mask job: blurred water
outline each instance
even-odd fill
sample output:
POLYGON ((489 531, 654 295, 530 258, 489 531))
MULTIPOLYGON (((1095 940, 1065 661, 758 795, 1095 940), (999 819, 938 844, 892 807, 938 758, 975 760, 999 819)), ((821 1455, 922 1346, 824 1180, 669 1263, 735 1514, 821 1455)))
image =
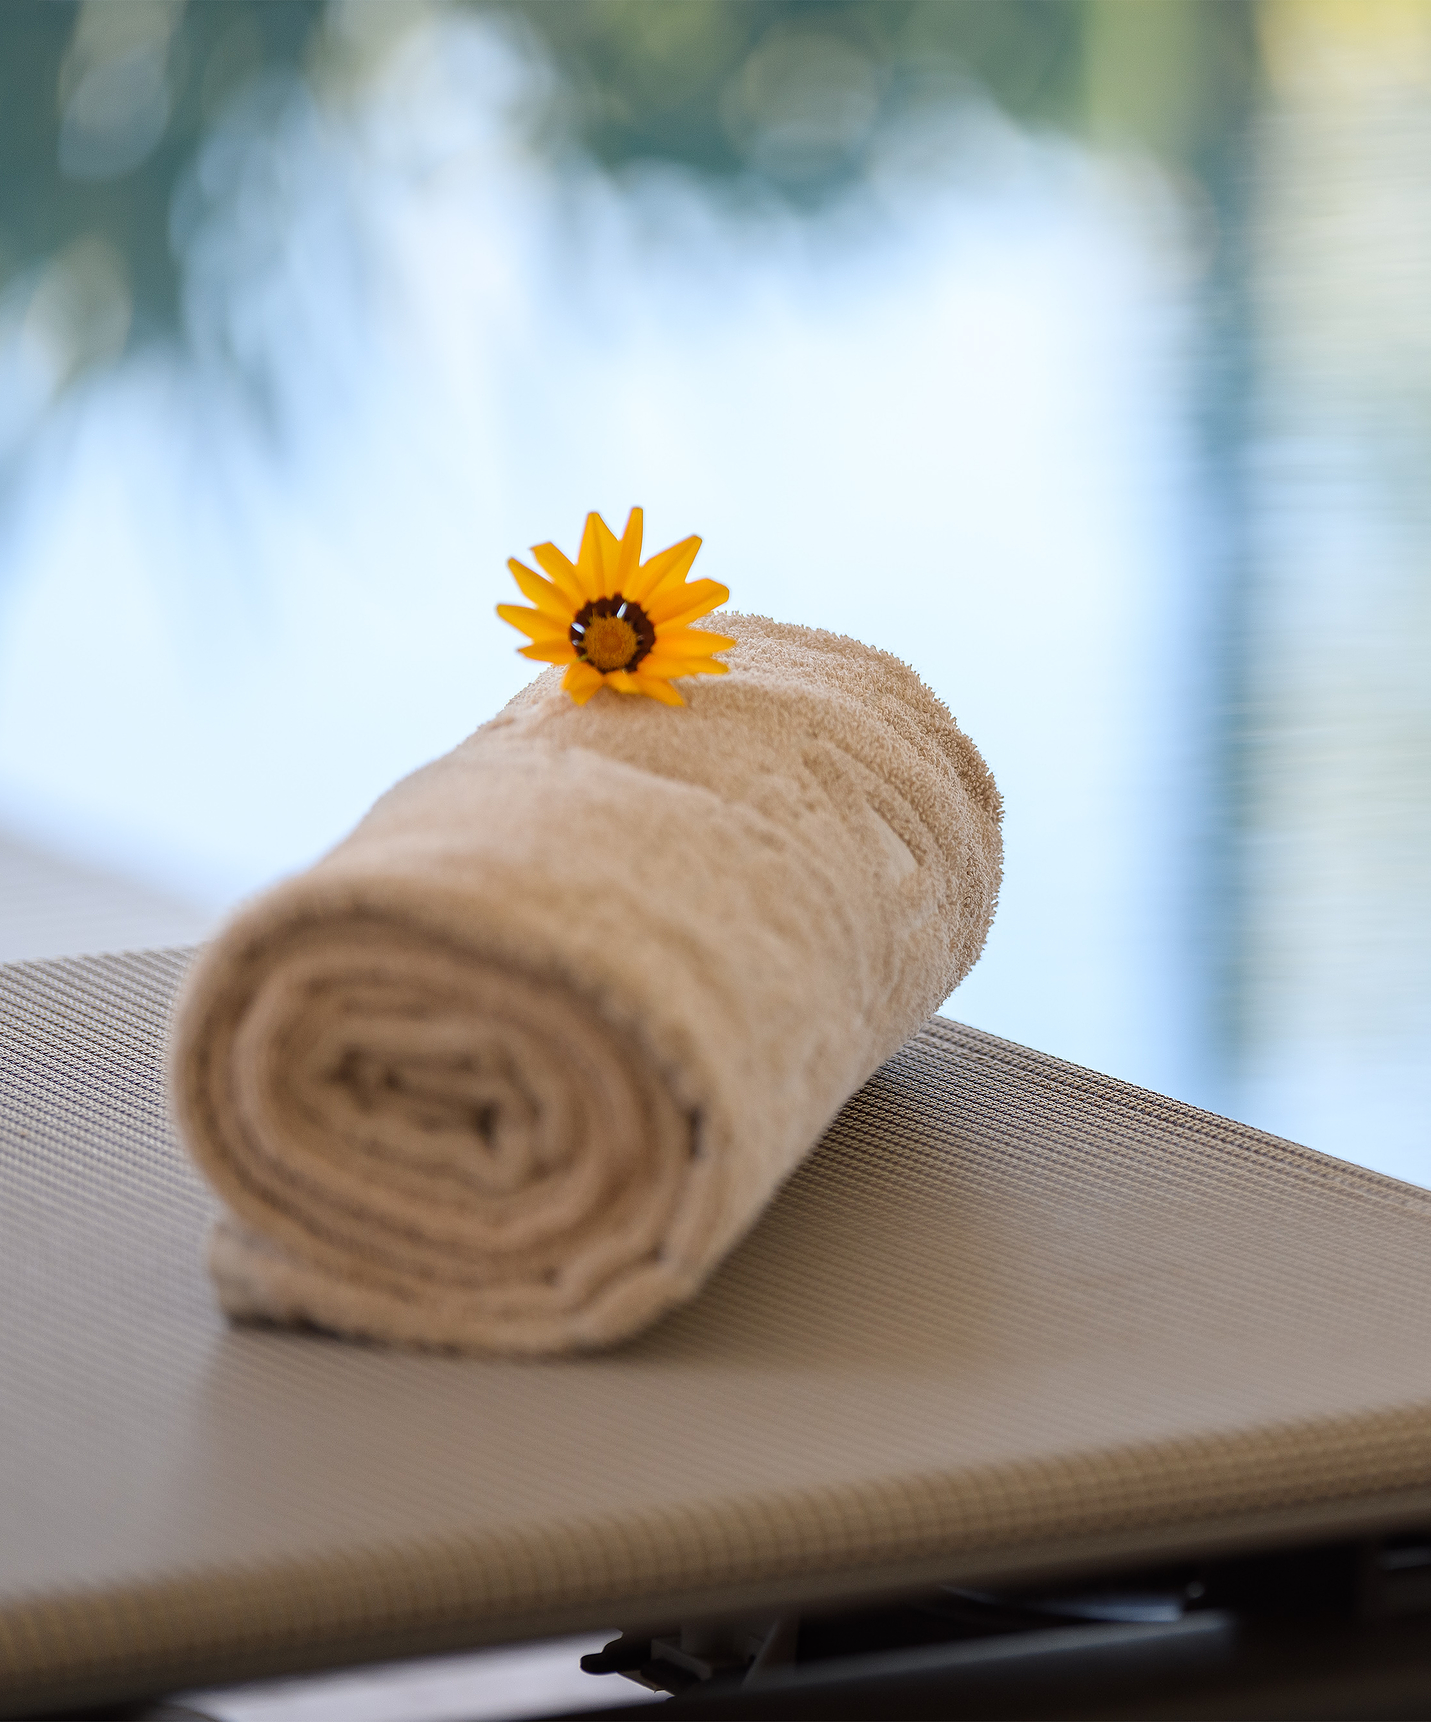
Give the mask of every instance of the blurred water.
POLYGON ((194 360, 153 354, 76 391, 29 450, 10 534, 0 624, 0 821, 218 904, 304 863, 344 832, 385 785, 489 717, 529 674, 491 605, 508 596, 504 557, 548 536, 573 546, 586 510, 646 506, 651 542, 702 532, 701 572, 726 580, 736 606, 858 634, 914 663, 984 750, 1007 796, 1007 886, 985 958, 946 1008, 967 1021, 1367 1161, 1431 1180, 1426 1114, 1424 599, 1420 402, 1382 305, 1364 308, 1346 246, 1366 245, 1362 192, 1374 180, 1388 257, 1370 266, 1418 339, 1424 266, 1394 238, 1402 227, 1426 244, 1417 140, 1426 109, 1411 80, 1377 150, 1330 131, 1307 44, 1285 39, 1277 100, 1248 163, 1256 233, 1248 296, 1267 353, 1247 391, 1255 434, 1241 466, 1246 565, 1230 612, 1218 570, 1229 527, 1196 451, 1202 239, 1177 190, 1145 165, 1018 133, 976 102, 889 135, 869 177, 818 221, 662 172, 612 182, 526 141, 536 68, 487 28, 444 21, 414 35, 362 98, 320 103, 296 85, 253 88, 209 143, 175 220, 189 263, 194 360), (1326 360, 1332 306, 1363 358, 1326 360), (1332 211, 1329 164, 1346 180, 1332 211))
POLYGON ((1268 14, 1273 101, 1258 133, 1250 247, 1251 305, 1256 357, 1247 479, 1250 544, 1241 797, 1245 889, 1240 930, 1238 1104, 1288 1133, 1423 1182, 1431 1182, 1431 494, 1431 179, 1431 8, 1418 3, 1335 9, 1281 4, 1268 14))

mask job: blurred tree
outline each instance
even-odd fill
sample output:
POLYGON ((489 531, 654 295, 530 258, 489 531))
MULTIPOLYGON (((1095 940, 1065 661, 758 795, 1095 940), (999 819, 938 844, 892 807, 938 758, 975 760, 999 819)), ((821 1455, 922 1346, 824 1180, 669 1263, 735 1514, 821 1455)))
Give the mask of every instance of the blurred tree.
POLYGON ((51 318, 69 321, 80 361, 114 349, 130 332, 172 327, 177 305, 176 261, 169 242, 169 211, 174 189, 206 127, 236 87, 269 68, 299 65, 322 14, 321 0, 187 5, 177 0, 11 0, 0 16, 0 285, 33 272, 51 318))
POLYGON ((1071 124, 1079 109, 1081 0, 699 0, 556 0, 534 7, 503 1, 539 33, 575 97, 580 134, 599 160, 614 166, 637 157, 676 160, 718 175, 755 171, 794 191, 825 187, 854 171, 883 111, 964 94, 978 84, 1018 118, 1071 124))
MULTIPOLYGON (((751 0, 451 0, 504 17, 552 60, 560 76, 549 130, 555 139, 574 134, 607 168, 655 158, 718 176, 754 175, 797 201, 815 203, 858 173, 888 116, 982 90, 1018 121, 1075 129, 1150 149, 1200 175, 1250 101, 1256 83, 1255 0, 751 0)), ((179 267, 169 231, 173 195, 206 129, 238 89, 263 76, 322 77, 353 61, 353 38, 317 0, 9 0, 0 14, 0 285, 25 301, 69 373, 177 322, 179 267)), ((384 46, 430 14, 411 0, 337 0, 338 19, 361 11, 364 43, 384 46)))

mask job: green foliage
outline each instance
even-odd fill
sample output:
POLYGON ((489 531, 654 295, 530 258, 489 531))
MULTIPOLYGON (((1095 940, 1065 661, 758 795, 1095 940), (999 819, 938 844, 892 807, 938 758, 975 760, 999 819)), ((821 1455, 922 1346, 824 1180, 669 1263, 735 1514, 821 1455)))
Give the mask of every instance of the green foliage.
MULTIPOLYGON (((654 158, 716 176, 755 176, 801 202, 815 202, 858 173, 872 140, 888 117, 980 89, 1019 121, 1076 129, 1146 146, 1197 172, 1248 102, 1255 80, 1255 0, 464 0, 501 16, 557 67, 559 99, 548 119, 552 139, 574 137, 610 168, 654 158)), ((238 89, 263 75, 308 76, 319 83, 363 73, 355 39, 379 54, 425 13, 413 0, 351 0, 331 16, 321 0, 8 0, 0 14, 0 282, 31 281, 45 315, 66 325, 76 366, 119 349, 131 335, 174 326, 179 282, 169 225, 174 192, 207 128, 238 89)))
POLYGON ((177 0, 105 0, 86 9, 74 0, 8 0, 0 17, 0 122, 4 169, 0 176, 0 280, 67 253, 76 258, 76 273, 99 296, 106 270, 138 309, 142 327, 171 325, 176 308, 176 272, 167 229, 173 191, 204 131, 235 87, 266 69, 300 66, 322 13, 321 0, 188 5, 177 0))
POLYGON ((638 157, 675 160, 721 175, 755 169, 792 184, 833 178, 854 165, 878 111, 944 99, 980 84, 1018 118, 1072 124, 1079 107, 1081 0, 678 0, 548 0, 538 6, 507 5, 539 33, 575 96, 582 135, 599 159, 613 166, 638 157))

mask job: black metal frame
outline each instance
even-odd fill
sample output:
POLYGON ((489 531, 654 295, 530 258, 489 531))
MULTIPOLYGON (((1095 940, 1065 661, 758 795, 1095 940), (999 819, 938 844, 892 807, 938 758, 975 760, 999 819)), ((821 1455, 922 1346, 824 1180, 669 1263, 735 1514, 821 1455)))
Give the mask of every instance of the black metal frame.
POLYGON ((588 1662, 674 1692, 664 1707, 645 1703, 606 1709, 603 1717, 782 1718, 1007 1718, 1382 1718, 1431 1716, 1431 1531, 1413 1530, 1401 1535, 1104 1575, 1063 1591, 986 1592, 947 1587, 888 1606, 801 1618, 792 1661, 771 1670, 724 1669, 704 1681, 663 1658, 660 1636, 625 1635, 588 1662))

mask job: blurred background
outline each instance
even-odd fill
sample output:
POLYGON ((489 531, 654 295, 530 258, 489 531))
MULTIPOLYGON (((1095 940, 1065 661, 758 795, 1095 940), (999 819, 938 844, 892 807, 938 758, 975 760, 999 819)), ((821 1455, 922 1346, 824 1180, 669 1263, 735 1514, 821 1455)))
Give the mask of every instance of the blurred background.
POLYGON ((1431 1184, 1431 14, 1426 0, 334 0, 7 0, 0 39, 0 959, 193 939, 243 894, 317 856, 393 781, 487 719, 532 672, 491 607, 510 596, 504 558, 548 537, 574 549, 586 510, 646 506, 650 544, 702 533, 701 573, 727 582, 734 606, 856 634, 912 662, 982 748, 1006 794, 1007 882, 987 952, 946 1013, 1403 1177, 1431 1184))

